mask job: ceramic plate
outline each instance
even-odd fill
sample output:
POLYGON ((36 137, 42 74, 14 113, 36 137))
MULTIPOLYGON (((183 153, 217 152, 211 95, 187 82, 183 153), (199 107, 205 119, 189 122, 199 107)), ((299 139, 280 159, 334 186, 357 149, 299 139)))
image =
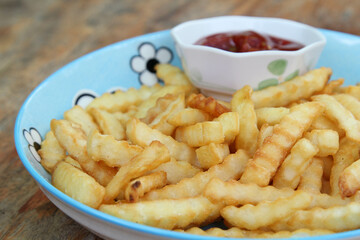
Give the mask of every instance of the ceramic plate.
MULTIPOLYGON (((37 87, 28 97, 20 110, 16 121, 14 134, 16 147, 21 160, 28 171, 48 198, 63 212, 88 229, 101 237, 109 239, 220 239, 218 238, 197 236, 160 229, 129 222, 100 212, 76 201, 61 192, 51 185, 50 181, 51 177, 42 167, 39 162, 40 158, 36 151, 40 146, 41 142, 49 128, 50 120, 54 118, 58 119, 62 118, 62 114, 76 104, 85 106, 95 97, 105 92, 112 92, 117 89, 126 89, 130 87, 138 87, 143 84, 150 85, 159 81, 154 74, 154 65, 159 62, 180 66, 180 60, 176 54, 173 41, 168 30, 145 35, 116 43, 86 55, 68 64, 50 76, 37 87)), ((342 33, 320 29, 327 39, 327 44, 317 65, 331 67, 333 71, 332 80, 341 77, 345 78, 346 84, 354 84, 359 81, 360 71, 360 37, 342 33)), ((327 239, 354 238, 360 235, 360 229, 326 236, 327 239)), ((314 237, 306 239, 322 239, 322 237, 314 237)))

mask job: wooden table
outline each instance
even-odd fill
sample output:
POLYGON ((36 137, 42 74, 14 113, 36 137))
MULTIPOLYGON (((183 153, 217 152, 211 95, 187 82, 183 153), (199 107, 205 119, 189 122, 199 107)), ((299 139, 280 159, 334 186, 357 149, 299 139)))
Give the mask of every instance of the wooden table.
POLYGON ((84 0, 74 1, 46 0, 29 1, 21 0, 0 0, 0 155, 0 239, 98 239, 94 235, 68 217, 56 208, 42 193, 35 182, 23 166, 16 152, 12 133, 17 112, 28 94, 42 81, 53 72, 65 64, 89 52, 112 43, 146 33, 168 29, 186 20, 223 15, 245 15, 278 17, 291 19, 318 27, 360 35, 360 1, 354 0, 249 0, 226 0, 222 1, 208 0, 180 0, 176 1, 160 0, 121 0, 84 0))

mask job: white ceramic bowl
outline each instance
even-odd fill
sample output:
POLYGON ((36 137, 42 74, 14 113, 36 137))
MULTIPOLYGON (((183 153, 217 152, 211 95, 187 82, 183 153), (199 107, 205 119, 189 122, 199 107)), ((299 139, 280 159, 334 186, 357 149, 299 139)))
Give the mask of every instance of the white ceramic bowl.
POLYGON ((285 81, 297 75, 301 75, 314 67, 318 60, 326 42, 325 37, 316 29, 307 25, 289 20, 273 18, 238 16, 222 16, 185 22, 173 28, 171 33, 175 41, 177 52, 181 59, 183 67, 193 84, 199 88, 206 94, 227 100, 237 89, 249 84, 253 89, 259 89, 285 81), (193 44, 200 39, 216 33, 248 31, 246 30, 251 30, 261 33, 285 39, 303 44, 305 47, 295 51, 285 51, 273 50, 239 53, 230 52, 211 47, 196 45, 193 44))
MULTIPOLYGON (((116 88, 126 89, 132 87, 138 88, 143 84, 152 84, 158 80, 152 70, 153 62, 167 62, 179 67, 181 63, 179 58, 176 54, 174 44, 169 31, 163 31, 134 38, 110 45, 80 58, 63 67, 50 76, 35 89, 28 97, 21 108, 16 119, 14 134, 16 149, 23 164, 45 194, 60 210, 91 231, 105 239, 189 239, 193 240, 226 239, 220 238, 199 236, 170 231, 138 224, 114 217, 89 207, 69 197, 54 187, 51 183, 51 176, 44 169, 39 162, 41 157, 35 151, 50 128, 49 123, 52 118, 62 119, 64 112, 77 104, 84 106, 93 98, 105 92, 111 92, 116 88)), ((360 71, 359 63, 360 37, 327 30, 320 30, 326 37, 328 42, 318 63, 317 67, 324 66, 331 67, 334 73, 332 78, 344 77, 346 84, 354 84, 359 81, 360 71), (343 61, 338 61, 340 55, 343 61)), ((349 238, 354 239, 360 236, 360 229, 326 236, 326 239, 340 239, 349 238)), ((307 238, 305 240, 317 240, 324 239, 323 236, 307 238)))

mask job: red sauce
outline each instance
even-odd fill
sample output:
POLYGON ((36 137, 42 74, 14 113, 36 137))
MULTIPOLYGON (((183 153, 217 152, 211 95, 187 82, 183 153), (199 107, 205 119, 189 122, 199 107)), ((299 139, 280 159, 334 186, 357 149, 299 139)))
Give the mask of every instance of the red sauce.
POLYGON ((245 31, 243 32, 238 32, 220 33, 208 36, 199 40, 194 44, 199 45, 208 46, 232 52, 247 52, 269 50, 278 50, 293 51, 298 50, 304 47, 304 45, 284 39, 264 34, 260 34, 256 32, 252 31, 245 31))

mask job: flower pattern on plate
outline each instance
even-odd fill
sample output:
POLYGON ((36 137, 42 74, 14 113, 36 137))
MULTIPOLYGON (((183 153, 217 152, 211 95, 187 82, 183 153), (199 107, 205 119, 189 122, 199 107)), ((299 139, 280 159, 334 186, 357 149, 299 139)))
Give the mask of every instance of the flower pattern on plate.
POLYGON ((34 128, 33 127, 29 129, 29 131, 25 129, 23 131, 23 135, 26 140, 28 143, 28 148, 33 157, 39 162, 41 161, 41 158, 37 151, 41 148, 41 144, 42 140, 41 136, 38 131, 34 128))
POLYGON ((145 42, 140 45, 138 49, 139 55, 132 57, 130 61, 130 64, 133 71, 139 74, 139 80, 142 85, 152 86, 160 81, 157 77, 155 73, 155 68, 156 64, 161 63, 170 63, 173 57, 173 53, 169 48, 165 47, 161 47, 156 49, 154 45, 148 42, 145 42))

